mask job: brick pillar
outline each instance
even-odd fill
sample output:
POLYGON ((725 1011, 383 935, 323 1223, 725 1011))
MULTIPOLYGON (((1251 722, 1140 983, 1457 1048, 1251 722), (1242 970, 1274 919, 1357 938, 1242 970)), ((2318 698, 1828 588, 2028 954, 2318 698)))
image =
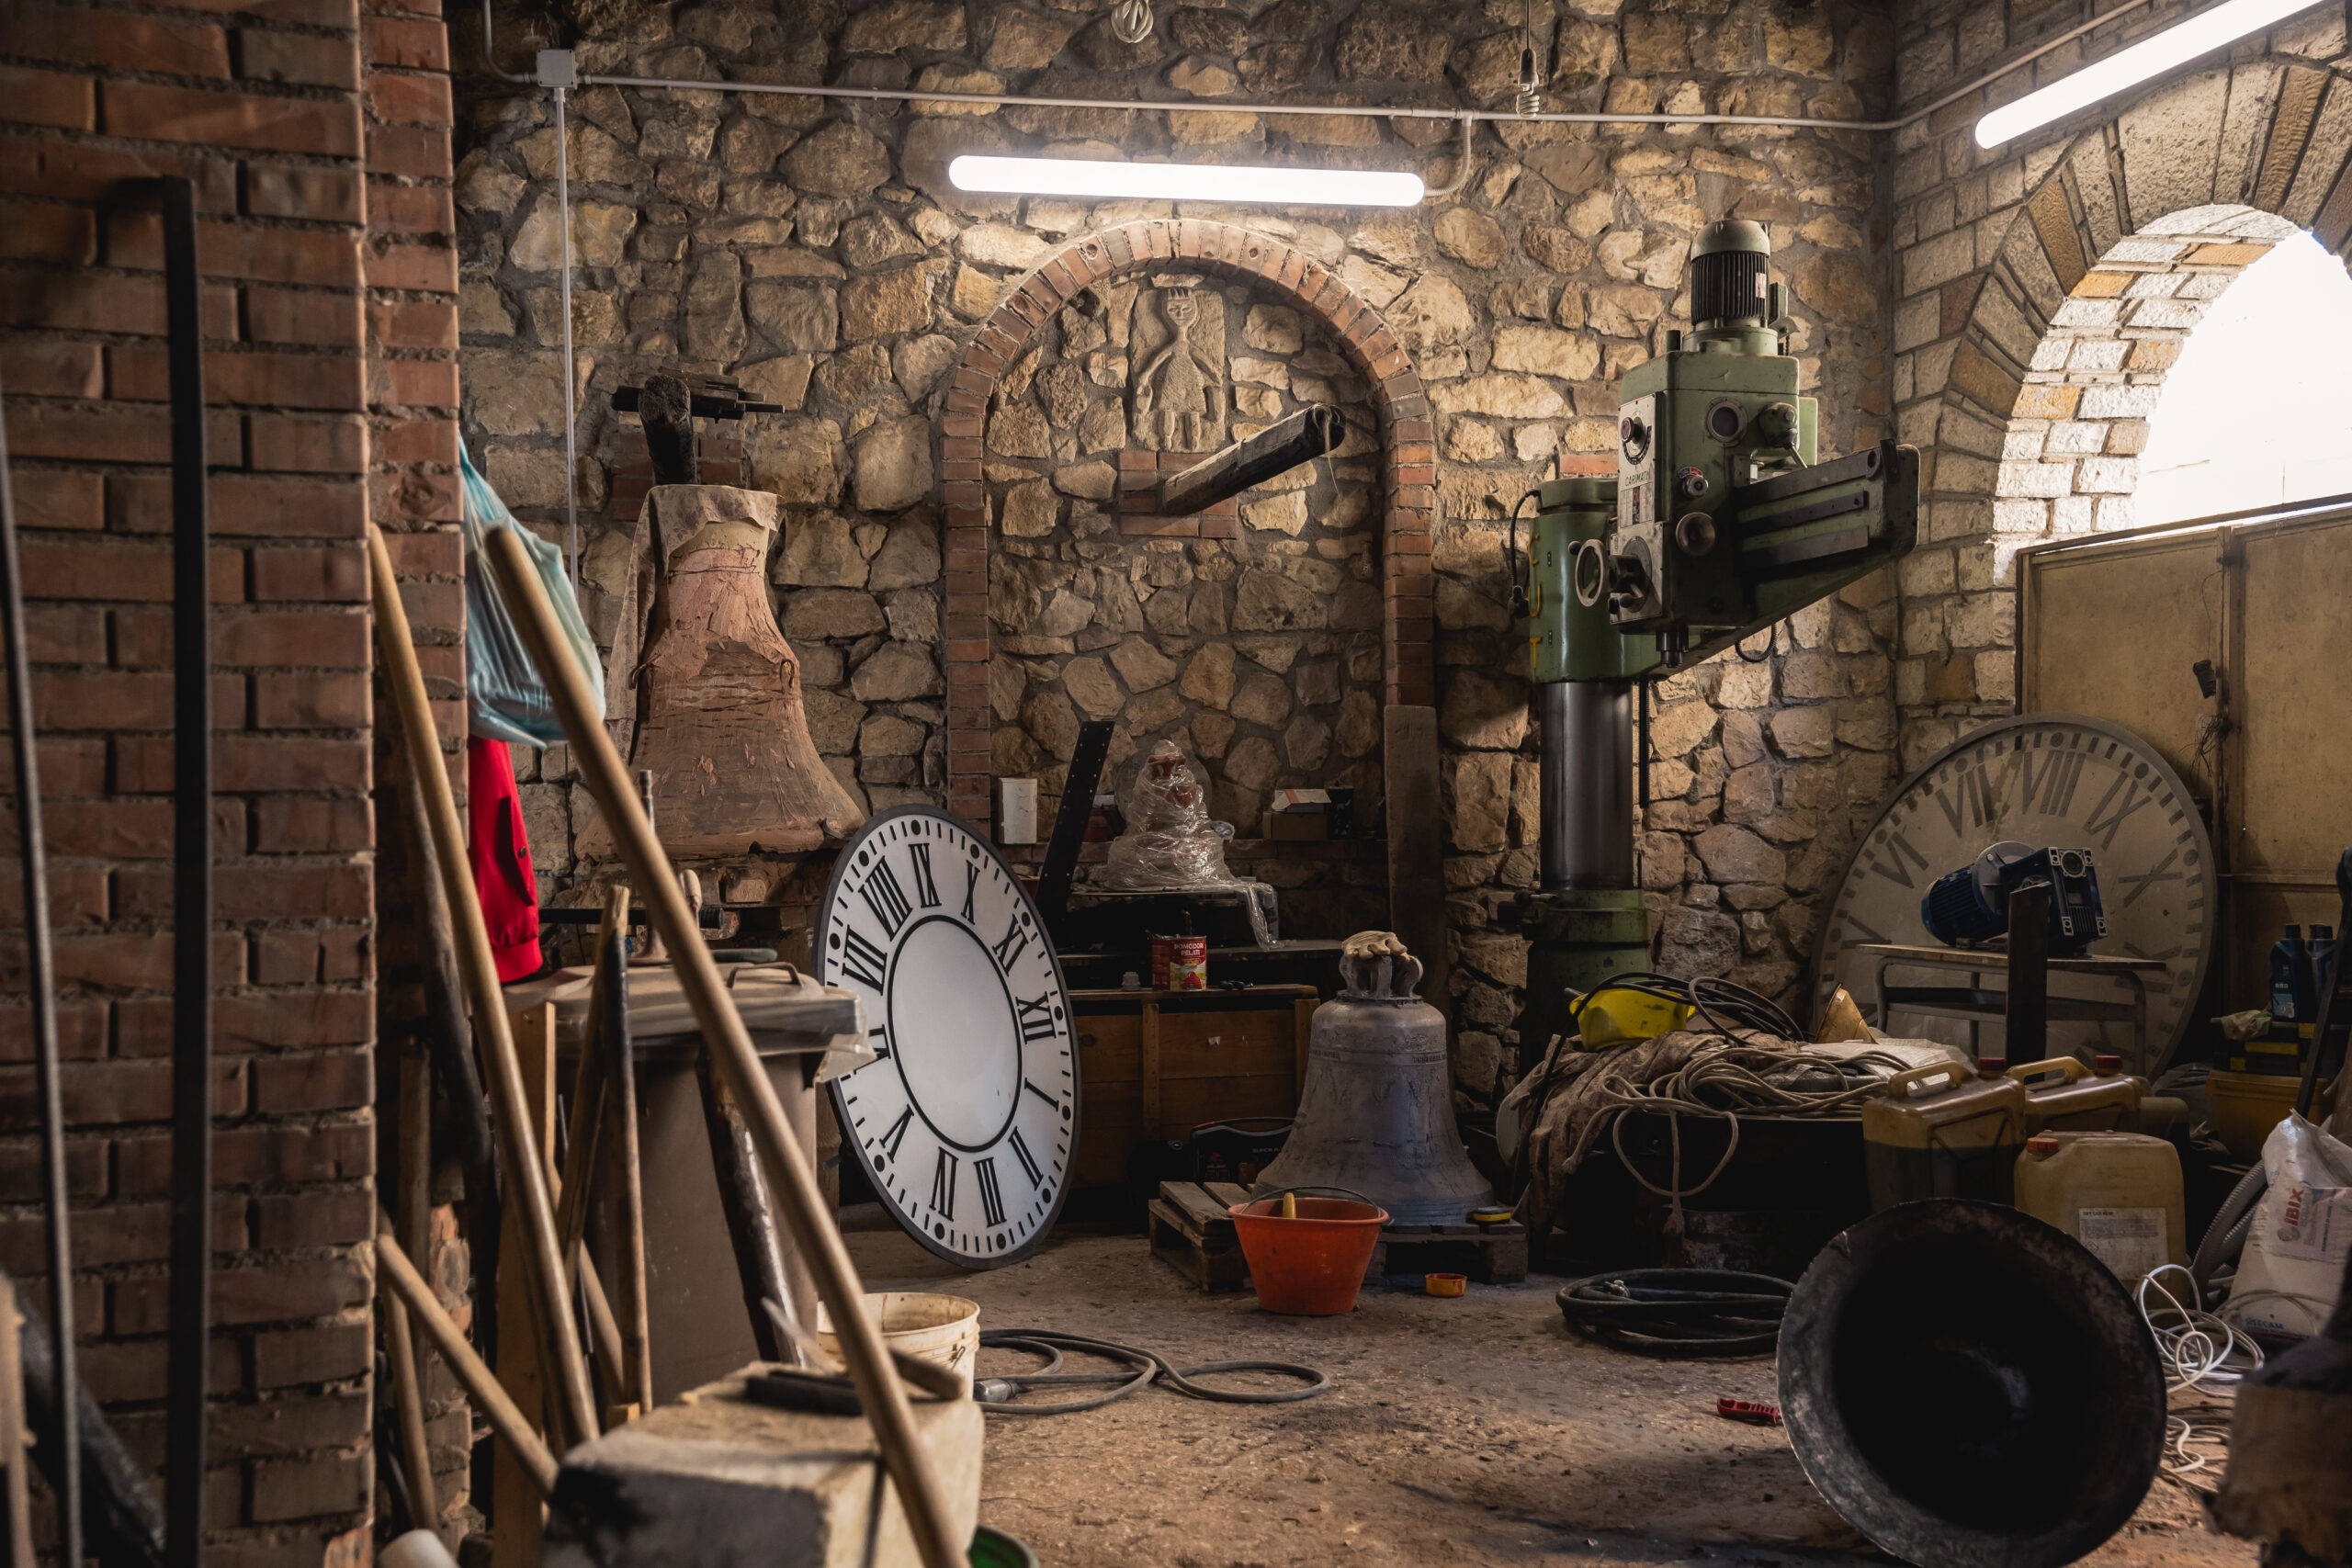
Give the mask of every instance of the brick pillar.
MULTIPOLYGON (((448 447, 403 448, 374 411, 454 400, 450 367, 371 389, 367 290, 449 288, 425 257, 447 249, 447 220, 422 205, 385 204, 373 252, 361 18, 350 0, 274 0, 271 6, 119 13, 27 6, 11 14, 9 54, 35 63, 0 68, 0 368, 26 552, 59 945, 85 1376, 141 1459, 160 1461, 166 1324, 171 845, 168 439, 160 232, 145 176, 186 174, 198 187, 211 451, 218 815, 216 1279, 209 1564, 362 1564, 368 1557, 374 955, 368 620, 362 537, 374 462, 404 518, 440 520, 447 504, 419 496, 448 447)), ((40 1292, 36 1121, 22 998, 0 998, 0 1264, 40 1292)))

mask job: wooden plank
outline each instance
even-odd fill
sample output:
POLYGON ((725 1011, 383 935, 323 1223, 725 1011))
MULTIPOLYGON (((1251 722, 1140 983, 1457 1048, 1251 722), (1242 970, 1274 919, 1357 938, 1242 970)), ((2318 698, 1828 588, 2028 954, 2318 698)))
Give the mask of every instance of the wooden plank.
POLYGON ((1081 1010, 1077 1015, 1078 1033, 1082 1089, 1089 1089, 1098 1084, 1141 1081, 1141 1021, 1139 1014, 1114 1015, 1091 1014, 1081 1010))
POLYGON ((1159 1184, 1159 1194, 1160 1201, 1177 1209, 1193 1225, 1204 1231, 1213 1224, 1230 1221, 1221 1206, 1200 1186, 1190 1182, 1164 1181, 1159 1184))
POLYGON ((1143 1133, 1148 1137, 1163 1136, 1160 1039, 1160 1015, 1157 1003, 1147 1003, 1140 1017, 1140 1072, 1142 1088, 1141 1116, 1143 1133))
POLYGON ((1223 1222, 1213 1235, 1194 1236, 1182 1215, 1170 1203, 1155 1198, 1147 1205, 1147 1220, 1151 1251, 1206 1292, 1241 1289, 1247 1281, 1247 1264, 1229 1220, 1223 1222))
POLYGON ((1442 829, 1445 818, 1441 791, 1437 714, 1433 707, 1396 705, 1385 708, 1383 765, 1385 776, 1392 930, 1425 965, 1420 995, 1442 1010, 1447 1009, 1450 969, 1446 948, 1442 829))
MULTIPOLYGON (((1227 1208, 1250 1201, 1253 1196, 1247 1189, 1236 1184, 1220 1182, 1204 1184, 1203 1190, 1219 1204, 1227 1208)), ((1224 1216, 1230 1222, 1230 1214, 1224 1216)))

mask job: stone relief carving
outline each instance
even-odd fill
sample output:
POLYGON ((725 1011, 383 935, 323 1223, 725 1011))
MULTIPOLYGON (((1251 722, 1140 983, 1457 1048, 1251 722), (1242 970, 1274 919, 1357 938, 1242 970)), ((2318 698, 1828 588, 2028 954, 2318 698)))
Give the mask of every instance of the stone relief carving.
POLYGON ((1172 285, 1137 291, 1133 310, 1129 362, 1133 368, 1129 390, 1130 425, 1134 439, 1140 447, 1182 453, 1207 453, 1222 447, 1227 440, 1229 405, 1225 301, 1220 292, 1172 285))

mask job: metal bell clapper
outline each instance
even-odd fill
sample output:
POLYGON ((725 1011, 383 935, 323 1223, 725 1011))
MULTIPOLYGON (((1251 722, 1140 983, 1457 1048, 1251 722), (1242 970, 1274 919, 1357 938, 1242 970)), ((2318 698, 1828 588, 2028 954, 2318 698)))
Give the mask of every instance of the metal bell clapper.
POLYGON ((1445 1017, 1416 994, 1424 968, 1392 933, 1367 931, 1347 940, 1340 962, 1344 989, 1313 1015, 1307 1071, 1295 1125, 1281 1155, 1260 1173, 1257 1190, 1329 1186, 1348 1189, 1386 1210, 1396 1226, 1462 1224, 1472 1209, 1495 1204, 1493 1190, 1471 1163, 1454 1123, 1445 1017))

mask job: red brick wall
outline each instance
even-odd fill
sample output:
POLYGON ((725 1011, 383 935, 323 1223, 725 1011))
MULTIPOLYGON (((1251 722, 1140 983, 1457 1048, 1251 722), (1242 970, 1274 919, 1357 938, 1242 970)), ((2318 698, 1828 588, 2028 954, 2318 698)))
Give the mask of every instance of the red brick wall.
MULTIPOLYGON (((362 530, 368 517, 404 530, 446 524, 455 513, 446 50, 437 15, 358 13, 352 0, 271 0, 261 6, 27 6, 10 11, 0 83, 0 368, 29 589, 65 1043, 84 1371, 137 1453, 159 1462, 164 1373, 171 809, 168 443, 159 224, 141 177, 184 173, 198 189, 211 438, 218 807, 216 1326, 209 1563, 244 1568, 368 1560, 375 943, 369 630, 362 530)), ((22 998, 0 998, 0 1263, 22 1279, 41 1269, 34 1104, 22 998)), ((0 987, 22 984, 15 938, 0 934, 0 987)), ((0 912, 16 920, 15 867, 0 865, 0 912)), ((453 649, 434 666, 447 682, 458 673, 453 649)), ((455 645, 447 614, 432 634, 455 645)))

